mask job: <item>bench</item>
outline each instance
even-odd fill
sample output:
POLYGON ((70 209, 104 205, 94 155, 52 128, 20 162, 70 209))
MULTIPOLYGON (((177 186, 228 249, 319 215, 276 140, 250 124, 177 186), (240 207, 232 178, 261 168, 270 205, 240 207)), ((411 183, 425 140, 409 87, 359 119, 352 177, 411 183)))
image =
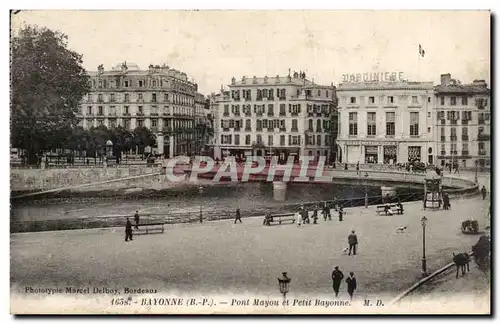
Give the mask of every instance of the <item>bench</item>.
POLYGON ((280 225, 284 222, 291 222, 291 224, 294 224, 296 220, 296 214, 294 213, 288 213, 286 214, 282 214, 272 215, 268 221, 267 225, 266 222, 266 218, 264 221, 264 225, 266 225, 270 226, 274 224, 276 224, 280 225))
MULTIPOLYGON (((397 214, 403 214, 404 210, 403 208, 399 208, 396 204, 389 204, 389 210, 391 210, 394 214, 394 212, 397 214)), ((386 205, 378 205, 376 211, 378 215, 383 214, 385 215, 385 211, 386 205)))
POLYGON ((139 224, 137 227, 138 227, 137 229, 135 223, 132 226, 133 231, 134 235, 149 234, 160 233, 164 233, 164 224, 166 223, 147 223, 143 224, 139 224))

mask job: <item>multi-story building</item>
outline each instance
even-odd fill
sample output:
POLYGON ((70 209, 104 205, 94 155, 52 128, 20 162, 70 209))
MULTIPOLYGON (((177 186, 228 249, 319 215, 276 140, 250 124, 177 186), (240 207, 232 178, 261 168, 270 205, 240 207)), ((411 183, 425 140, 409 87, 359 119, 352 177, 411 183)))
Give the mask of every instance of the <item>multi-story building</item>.
POLYGON ((157 147, 153 151, 166 157, 184 154, 192 154, 194 147, 194 140, 195 114, 199 108, 196 101, 198 87, 195 83, 188 81, 186 74, 164 65, 150 65, 148 70, 141 70, 136 64, 124 62, 109 70, 105 70, 101 64, 96 71, 89 71, 91 91, 84 97, 81 103, 80 125, 87 128, 103 125, 109 128, 120 126, 132 131, 137 127, 145 126, 155 134, 157 139, 157 147))
POLYGON ((208 128, 211 127, 208 120, 209 106, 208 99, 204 95, 200 93, 196 93, 195 98, 195 125, 194 148, 194 154, 200 154, 205 151, 205 147, 208 143, 208 128))
POLYGON ((444 166, 448 163, 455 164, 467 168, 474 167, 477 162, 480 167, 489 167, 491 155, 490 146, 490 92, 484 80, 474 80, 472 84, 462 84, 458 81, 451 78, 451 74, 442 74, 441 83, 435 87, 435 116, 434 121, 436 130, 435 137, 437 161, 438 165, 444 166))
POLYGON ((333 86, 327 86, 317 85, 306 79, 305 72, 296 73, 287 76, 242 78, 239 82, 233 77, 228 92, 221 89, 221 93, 217 96, 213 96, 211 105, 214 115, 215 124, 214 153, 216 158, 232 155, 241 158, 249 155, 266 156, 264 157, 277 156, 284 162, 291 155, 298 157, 302 155, 325 156, 330 159, 331 143, 334 139, 331 132, 331 120, 330 115, 335 112, 334 101, 335 95, 333 86))
POLYGON ((403 163, 416 160, 434 164, 432 117, 434 95, 432 82, 411 82, 402 79, 402 73, 367 73, 362 75, 345 75, 344 80, 337 88, 339 119, 339 134, 337 140, 339 150, 338 161, 346 163, 371 163, 386 164, 403 163))

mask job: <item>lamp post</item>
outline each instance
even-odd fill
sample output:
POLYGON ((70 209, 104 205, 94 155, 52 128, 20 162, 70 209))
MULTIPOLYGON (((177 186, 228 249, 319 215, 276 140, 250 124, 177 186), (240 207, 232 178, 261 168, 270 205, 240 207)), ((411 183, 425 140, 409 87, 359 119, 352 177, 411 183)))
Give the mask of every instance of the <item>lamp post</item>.
POLYGON ((423 248, 422 267, 422 273, 424 277, 427 276, 426 256, 425 249, 425 233, 426 225, 428 220, 424 215, 421 219, 421 223, 423 231, 423 248))
MULTIPOLYGON (((200 209, 199 220, 201 224, 203 221, 202 206, 202 202, 200 199, 200 209)), ((199 189, 200 198, 202 197, 204 189, 203 186, 199 186, 198 191, 199 189)))
POLYGON ((475 160, 475 182, 477 185, 478 181, 478 160, 475 160))
POLYGON ((278 278, 279 287, 280 291, 283 295, 283 301, 287 300, 286 299, 286 294, 288 293, 289 289, 289 284, 291 280, 292 279, 287 276, 287 272, 283 272, 282 274, 282 278, 278 278))
POLYGON ((365 200, 365 208, 368 208, 368 193, 367 180, 368 174, 369 173, 365 172, 365 200))

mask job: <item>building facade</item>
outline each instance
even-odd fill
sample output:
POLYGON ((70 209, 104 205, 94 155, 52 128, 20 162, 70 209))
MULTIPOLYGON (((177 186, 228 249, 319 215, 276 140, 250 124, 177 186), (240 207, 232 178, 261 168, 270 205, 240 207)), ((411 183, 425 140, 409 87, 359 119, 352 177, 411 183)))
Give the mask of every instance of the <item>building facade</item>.
POLYGON ((150 65, 147 70, 141 70, 136 64, 124 62, 108 71, 101 64, 96 71, 89 71, 91 91, 83 99, 80 106, 80 125, 87 128, 103 125, 111 129, 120 125, 129 130, 144 126, 148 128, 157 136, 157 147, 153 149, 154 153, 170 157, 177 155, 188 155, 194 153, 195 139, 195 119, 200 110, 201 95, 197 93, 198 85, 189 81, 185 73, 172 69, 165 65, 150 65))
POLYGON ((402 73, 386 73, 389 77, 379 79, 377 74, 372 78, 363 79, 358 77, 344 77, 344 81, 337 88, 339 120, 339 134, 337 140, 339 150, 338 161, 345 163, 369 163, 388 164, 403 163, 416 160, 433 164, 435 159, 434 154, 432 119, 432 114, 434 103, 433 82, 409 82, 398 77, 402 73))
POLYGON ((442 74, 441 83, 435 87, 435 140, 438 165, 443 166, 447 164, 457 164, 461 168, 474 168, 477 161, 479 167, 490 167, 491 153, 490 143, 491 139, 490 125, 491 121, 490 108, 490 92, 484 80, 474 80, 472 84, 462 84, 458 81, 451 78, 451 74, 442 74))
POLYGON ((267 157, 276 156, 282 161, 286 161, 289 156, 299 156, 303 155, 331 157, 331 142, 335 140, 332 135, 331 114, 335 113, 334 101, 335 95, 335 87, 318 85, 306 79, 305 73, 294 72, 293 75, 272 77, 248 78, 244 77, 238 81, 233 77, 228 91, 221 90, 220 94, 212 96, 211 105, 215 120, 214 154, 216 158, 222 158, 226 156, 234 156, 241 158, 251 155, 267 157))

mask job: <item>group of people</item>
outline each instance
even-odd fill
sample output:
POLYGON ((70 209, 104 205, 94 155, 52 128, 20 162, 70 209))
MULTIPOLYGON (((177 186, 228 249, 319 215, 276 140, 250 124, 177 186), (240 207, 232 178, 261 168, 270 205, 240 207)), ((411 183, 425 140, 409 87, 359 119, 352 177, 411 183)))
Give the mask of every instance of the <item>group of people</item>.
POLYGON ((344 211, 342 206, 334 202, 332 207, 328 202, 325 201, 319 205, 314 205, 309 209, 302 205, 299 210, 296 214, 296 222, 298 227, 302 224, 310 224, 309 212, 312 211, 312 216, 313 224, 317 224, 318 219, 320 210, 321 210, 323 217, 324 221, 332 220, 331 207, 338 212, 338 217, 339 221, 343 221, 344 211))
MULTIPOLYGON (((342 271, 340 270, 338 266, 335 266, 335 268, 332 273, 331 277, 333 282, 333 288, 335 295, 335 297, 338 297, 339 292, 342 281, 344 279, 344 275, 342 271)), ((352 300, 354 293, 357 288, 357 281, 354 275, 354 272, 350 272, 349 275, 345 281, 347 285, 347 291, 349 295, 351 300, 352 300)))
MULTIPOLYGON (((131 223, 129 218, 127 216, 126 220, 125 231, 125 240, 127 243, 130 239, 131 242, 133 240, 133 236, 132 223, 131 223)), ((138 229, 140 217, 137 209, 135 215, 134 213, 135 229, 138 229)))

